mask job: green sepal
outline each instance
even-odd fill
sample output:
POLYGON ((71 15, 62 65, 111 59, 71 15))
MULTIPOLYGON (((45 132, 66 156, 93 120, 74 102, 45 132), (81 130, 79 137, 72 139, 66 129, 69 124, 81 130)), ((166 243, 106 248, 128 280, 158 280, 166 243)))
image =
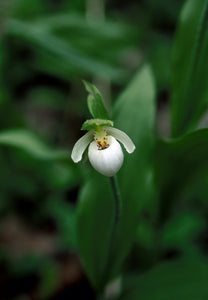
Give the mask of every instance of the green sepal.
POLYGON ((93 118, 106 119, 110 119, 109 113, 108 112, 105 106, 104 101, 98 89, 93 85, 83 80, 83 82, 85 86, 86 89, 89 93, 87 100, 89 110, 93 118))
POLYGON ((89 119, 91 120, 86 120, 83 124, 81 128, 81 130, 95 130, 99 127, 105 127, 103 126, 113 127, 113 121, 104 119, 89 119))

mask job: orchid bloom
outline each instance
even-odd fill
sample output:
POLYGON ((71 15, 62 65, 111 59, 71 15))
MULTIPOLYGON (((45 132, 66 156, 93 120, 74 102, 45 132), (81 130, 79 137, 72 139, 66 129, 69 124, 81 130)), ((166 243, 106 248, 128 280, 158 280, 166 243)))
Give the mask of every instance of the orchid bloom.
MULTIPOLYGON (((83 154, 89 144, 88 153, 88 157, 91 164, 98 172, 106 176, 110 177, 116 174, 122 166, 124 158, 123 152, 120 143, 122 143, 128 153, 132 153, 135 149, 135 145, 127 134, 120 130, 113 127, 96 125, 94 129, 91 129, 75 143, 72 152, 71 157, 74 162, 77 163, 82 160, 83 154)), ((97 120, 97 124, 100 124, 102 120, 97 120)), ((91 120, 96 124, 96 120, 91 120)))

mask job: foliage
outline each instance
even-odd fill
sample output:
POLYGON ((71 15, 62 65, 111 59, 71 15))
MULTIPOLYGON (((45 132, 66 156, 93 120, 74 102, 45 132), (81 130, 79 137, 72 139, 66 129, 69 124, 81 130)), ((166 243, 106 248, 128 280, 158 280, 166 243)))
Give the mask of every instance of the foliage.
POLYGON ((208 155, 207 103, 208 89, 207 79, 208 29, 208 0, 166 1, 145 1, 131 2, 106 1, 96 0, 31 1, 15 0, 0 3, 1 28, 0 33, 0 192, 0 208, 1 222, 0 233, 1 297, 5 299, 59 299, 63 296, 70 298, 130 300, 163 299, 195 299, 202 300, 208 298, 207 271, 208 155), (109 179, 97 173, 88 162, 74 164, 70 158, 72 148, 77 139, 84 133, 79 130, 93 130, 97 125, 114 126, 130 135, 137 148, 132 155, 125 155, 124 163, 118 175, 121 198, 121 213, 116 229, 114 223, 116 206, 109 179), (85 287, 80 295, 80 285, 76 290, 77 282, 85 287), (120 283, 115 289, 114 280, 120 283))

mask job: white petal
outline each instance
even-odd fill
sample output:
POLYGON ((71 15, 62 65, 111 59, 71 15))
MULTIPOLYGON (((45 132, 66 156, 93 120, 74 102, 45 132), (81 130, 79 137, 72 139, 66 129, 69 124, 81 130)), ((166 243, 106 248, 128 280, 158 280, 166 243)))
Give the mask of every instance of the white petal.
POLYGON ((89 131, 76 142, 73 148, 71 156, 72 160, 76 163, 80 161, 85 150, 91 141, 92 141, 93 137, 93 131, 89 131))
POLYGON ((134 152, 135 148, 136 148, 133 142, 127 134, 120 130, 113 127, 105 127, 105 129, 109 135, 111 135, 124 145, 125 148, 128 153, 130 153, 134 152))
POLYGON ((116 140, 116 139, 111 136, 108 136, 108 141, 109 147, 101 150, 99 150, 96 142, 94 140, 90 145, 88 151, 88 155, 91 165, 100 173, 106 176, 110 177, 116 174, 122 165, 123 161, 123 154, 122 149, 120 145, 116 140))

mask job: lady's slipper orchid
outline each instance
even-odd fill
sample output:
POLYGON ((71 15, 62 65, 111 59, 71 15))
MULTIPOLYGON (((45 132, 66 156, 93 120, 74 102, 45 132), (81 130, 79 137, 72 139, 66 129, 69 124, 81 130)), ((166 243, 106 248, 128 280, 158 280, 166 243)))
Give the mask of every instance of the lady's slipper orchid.
POLYGON ((124 132, 113 127, 103 126, 96 126, 95 129, 90 130, 82 137, 76 142, 73 148, 71 156, 72 160, 76 163, 81 161, 83 154, 89 144, 88 153, 89 160, 92 166, 100 173, 106 176, 110 177, 116 174, 122 166, 124 158, 123 152, 119 142, 121 142, 125 148, 128 153, 132 153, 135 149, 135 145, 134 144, 127 134, 124 133, 124 132))

